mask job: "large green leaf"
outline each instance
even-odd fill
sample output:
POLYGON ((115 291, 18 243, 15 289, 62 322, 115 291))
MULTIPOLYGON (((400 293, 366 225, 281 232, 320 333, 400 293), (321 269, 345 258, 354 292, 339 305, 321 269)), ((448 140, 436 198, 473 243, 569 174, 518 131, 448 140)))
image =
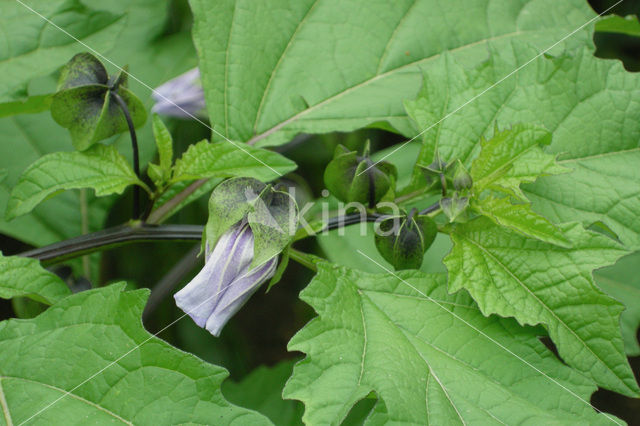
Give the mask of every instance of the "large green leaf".
POLYGON ((46 155, 40 158, 25 171, 12 191, 7 205, 6 216, 9 219, 29 212, 47 197, 64 190, 86 188, 94 189, 97 196, 102 196, 121 193, 129 185, 144 185, 136 176, 131 167, 126 160, 114 147, 98 144, 83 152, 60 152, 46 155))
POLYGON ((293 375, 285 387, 284 397, 302 400, 305 404, 304 420, 308 424, 340 424, 355 403, 373 392, 379 399, 366 424, 520 424, 528 421, 534 424, 585 424, 610 422, 606 417, 595 414, 587 401, 595 388, 584 376, 561 364, 537 339, 538 330, 519 327, 514 320, 484 317, 472 300, 465 294, 448 295, 445 274, 426 274, 419 272, 402 272, 395 275, 381 267, 382 274, 368 274, 323 263, 318 265, 318 274, 301 295, 318 313, 319 317, 313 320, 292 339, 288 348, 305 352, 309 356, 295 366, 293 375))
POLYGON ((625 350, 628 355, 632 356, 636 356, 640 355, 640 347, 637 336, 638 327, 640 326, 640 252, 636 252, 619 260, 614 266, 601 269, 594 272, 594 277, 598 286, 608 294, 618 300, 625 305, 625 310, 621 316, 621 321, 622 335, 625 345, 625 350))
POLYGON ((140 318, 148 294, 146 290, 125 292, 123 283, 80 293, 63 300, 32 320, 11 320, 0 323, 0 353, 3 361, 0 367, 0 395, 5 418, 17 425, 32 419, 40 424, 66 424, 70 421, 97 424, 114 423, 156 425, 187 423, 211 424, 213 419, 220 424, 271 424, 266 418, 254 412, 231 405, 223 397, 219 387, 227 374, 224 369, 204 362, 194 356, 173 348, 163 341, 150 335, 142 326, 140 318))
MULTIPOLYGON (((488 43, 500 49, 509 48, 512 43, 525 41, 539 50, 545 49, 589 21, 595 14, 583 0, 557 2, 553 0, 503 0, 488 2, 484 0, 454 0, 444 4, 437 0, 406 0, 390 2, 386 0, 260 0, 228 0, 213 2, 206 0, 191 0, 194 17, 194 39, 200 58, 200 66, 210 120, 216 130, 230 139, 265 144, 284 143, 297 132, 317 133, 338 130, 346 131, 370 125, 392 128, 406 135, 415 134, 402 108, 402 100, 415 97, 424 71, 439 67, 438 58, 445 50, 468 63, 478 63, 486 59, 488 43)), ((589 30, 582 29, 559 45, 583 45, 590 42, 589 30)))
POLYGON ((0 251, 0 297, 7 299, 22 296, 26 296, 43 303, 52 304, 67 296, 71 293, 68 287, 62 280, 52 273, 42 268, 37 260, 15 256, 3 256, 0 251))
POLYGON ((592 274, 594 269, 612 264, 626 252, 616 243, 607 237, 586 231, 578 224, 562 225, 561 229, 573 244, 573 248, 568 249, 520 236, 482 217, 463 225, 457 225, 450 231, 454 247, 444 261, 449 273, 449 289, 453 292, 463 288, 469 291, 484 313, 516 318, 520 323, 529 325, 544 324, 557 347, 560 355, 567 363, 592 378, 601 386, 631 396, 637 396, 639 390, 626 358, 620 333, 619 317, 623 309, 622 305, 604 294, 594 284, 592 274))
MULTIPOLYGON (((536 183, 523 185, 524 192, 533 203, 533 209, 555 222, 582 220, 586 225, 601 219, 631 248, 640 248, 640 224, 635 213, 640 207, 640 189, 632 183, 638 179, 638 142, 640 138, 640 104, 632 100, 640 95, 640 75, 627 73, 619 62, 595 59, 591 51, 578 49, 553 57, 541 57, 451 115, 456 109, 529 60, 536 50, 514 43, 510 48, 490 48, 490 59, 480 66, 470 67, 448 54, 438 60, 438 67, 427 69, 422 95, 409 111, 421 131, 438 122, 438 126, 424 133, 423 147, 417 163, 430 164, 436 146, 444 159, 459 158, 467 164, 478 153, 481 138, 491 138, 496 125, 503 128, 519 123, 539 124, 552 133, 553 137, 547 153, 560 154, 560 165, 578 171, 539 179, 536 183)), ((414 185, 421 184, 423 177, 417 169, 414 174, 414 185)))
POLYGON ((113 46, 118 35, 123 29, 125 21, 121 15, 89 7, 77 0, 30 0, 26 1, 0 1, 0 27, 2 27, 2 44, 3 48, 0 52, 0 103, 22 100, 28 96, 28 84, 33 78, 47 75, 65 63, 75 54, 86 49, 82 44, 75 42, 74 37, 100 51, 108 50, 113 46), (42 16, 51 21, 54 25, 47 22, 42 16), (63 32, 70 33, 73 38, 63 32))
MULTIPOLYGON (((611 152, 584 156, 561 161, 561 165, 571 168, 573 172, 569 174, 543 178, 534 184, 524 186, 528 197, 533 201, 535 209, 555 222, 581 220, 586 224, 601 221, 607 224, 617 235, 622 242, 630 248, 636 250, 640 249, 640 222, 637 217, 640 210, 640 148, 625 150, 623 146, 619 151, 615 147, 611 152)), ((636 125, 633 120, 625 117, 625 121, 636 125)), ((633 117, 633 110, 628 117, 633 117)), ((637 116, 640 121, 640 112, 637 116)))
POLYGON ((224 141, 210 143, 209 141, 204 140, 188 148, 181 158, 176 161, 172 181, 177 182, 184 180, 192 180, 205 178, 249 176, 262 181, 271 181, 295 169, 296 164, 277 153, 241 144, 224 141))

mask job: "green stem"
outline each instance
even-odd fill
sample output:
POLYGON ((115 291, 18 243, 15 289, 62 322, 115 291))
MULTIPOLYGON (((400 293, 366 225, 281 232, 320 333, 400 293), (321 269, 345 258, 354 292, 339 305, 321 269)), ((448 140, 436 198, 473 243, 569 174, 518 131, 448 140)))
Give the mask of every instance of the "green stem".
POLYGON ((294 260, 303 266, 304 266, 312 271, 317 272, 316 262, 312 256, 308 254, 293 248, 290 248, 289 251, 290 258, 294 260))
POLYGON ((193 241, 201 241, 203 227, 199 225, 152 225, 136 223, 117 226, 93 233, 77 237, 21 253, 20 256, 38 259, 45 265, 57 263, 69 259, 134 242, 148 242, 162 240, 193 241))
MULTIPOLYGON (((139 159, 139 149, 137 141, 137 137, 134 124, 127 105, 117 92, 109 90, 111 91, 109 92, 122 111, 126 121, 129 130, 133 154, 133 165, 134 171, 139 181, 141 181, 141 177, 139 159)), ((133 219, 140 219, 140 189, 136 184, 133 188, 133 219)))
MULTIPOLYGON (((80 190, 80 198, 81 220, 81 231, 83 235, 89 234, 89 224, 88 209, 87 194, 87 190, 88 189, 84 188, 80 190)), ((89 256, 83 256, 82 259, 83 268, 83 272, 86 278, 91 282, 90 271, 90 260, 89 256)))
POLYGON ((200 179, 191 184, 157 209, 151 212, 146 222, 154 224, 161 223, 170 214, 173 209, 195 192, 203 185, 208 182, 209 179, 200 179))

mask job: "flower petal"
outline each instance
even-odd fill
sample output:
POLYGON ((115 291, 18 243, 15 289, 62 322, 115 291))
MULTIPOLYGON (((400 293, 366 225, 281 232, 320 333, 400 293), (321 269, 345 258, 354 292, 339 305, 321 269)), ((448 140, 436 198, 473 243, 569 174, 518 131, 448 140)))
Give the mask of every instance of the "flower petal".
POLYGON ((248 270, 253 254, 253 238, 250 228, 245 224, 238 224, 221 236, 214 249, 207 257, 204 268, 181 290, 174 295, 177 306, 190 316, 200 327, 204 327, 208 318, 212 315, 220 299, 234 279, 248 270))
POLYGON ((167 82, 155 89, 152 95, 156 103, 153 107, 152 111, 162 115, 172 116, 180 118, 206 118, 206 109, 204 93, 200 79, 200 73, 198 68, 195 68, 167 82))
POLYGON ((216 307, 209 318, 206 322, 206 329, 213 335, 218 336, 224 326, 228 321, 246 302, 264 282, 273 276, 276 270, 277 262, 277 255, 262 265, 256 267, 235 279, 228 287, 218 302, 216 307))

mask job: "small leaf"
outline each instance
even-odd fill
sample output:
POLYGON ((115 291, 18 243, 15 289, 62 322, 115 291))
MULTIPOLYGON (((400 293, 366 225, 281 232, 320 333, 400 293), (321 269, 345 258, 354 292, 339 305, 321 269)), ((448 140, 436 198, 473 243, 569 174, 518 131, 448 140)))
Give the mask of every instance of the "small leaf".
POLYGON ((489 218, 495 223, 512 229, 521 234, 546 242, 557 245, 561 247, 570 248, 572 244, 555 225, 533 211, 529 203, 521 203, 513 204, 508 197, 497 198, 492 196, 488 196, 479 200, 475 200, 472 205, 473 209, 477 212, 489 218))
POLYGON ((0 252, 0 297, 7 299, 22 296, 26 296, 36 301, 50 305, 57 302, 71 293, 67 285, 59 278, 54 274, 49 272, 42 268, 37 260, 18 256, 4 256, 0 252))
POLYGON ((143 327, 140 319, 149 290, 123 291, 125 284, 121 283, 72 295, 57 303, 32 320, 12 320, 0 322, 0 371, 5 417, 18 424, 32 420, 44 424, 67 424, 70 418, 83 419, 82 423, 101 424, 123 423, 130 424, 211 424, 213 418, 217 424, 271 424, 265 417, 255 412, 232 405, 222 395, 220 387, 227 374, 223 368, 209 364, 168 344, 148 333, 143 327))
POLYGON ((12 115, 21 114, 33 114, 48 110, 50 107, 52 100, 52 95, 48 94, 46 95, 30 96, 27 100, 4 103, 0 103, 0 118, 12 115))
POLYGON ((154 114, 152 124, 154 137, 159 157, 159 166, 163 173, 167 173, 167 177, 173 162, 173 140, 171 134, 160 117, 156 114, 154 114))
POLYGON ((185 180, 192 180, 205 178, 250 176, 261 181, 269 181, 296 169, 295 163, 276 153, 247 145, 243 143, 231 143, 227 141, 223 141, 212 143, 205 140, 191 146, 175 163, 172 182, 179 182, 185 180))
POLYGON ((562 225, 560 229, 573 244, 573 249, 568 249, 523 237, 505 228, 495 225, 486 218, 479 218, 465 224, 453 227, 450 235, 454 244, 452 251, 444 260, 449 273, 449 291, 455 292, 463 288, 469 291, 485 315, 496 314, 505 317, 514 317, 522 324, 533 325, 544 324, 564 361, 591 378, 600 386, 630 396, 637 396, 639 389, 627 361, 620 332, 619 317, 624 307, 597 289, 591 275, 594 269, 612 264, 627 252, 610 238, 584 230, 579 224, 562 225))
POLYGON ((48 197, 62 190, 85 188, 93 188, 97 196, 102 196, 122 193, 126 187, 133 184, 144 185, 135 175, 125 158, 112 146, 97 145, 86 151, 82 152, 61 152, 45 155, 27 168, 14 188, 8 201, 6 214, 7 220, 27 213, 48 197))
POLYGON ((271 288, 277 284, 281 279, 288 265, 290 258, 289 250, 291 249, 289 244, 282 252, 281 257, 276 270, 273 276, 269 282, 267 288, 265 292, 269 292, 271 288))
POLYGON ((595 31, 600 32, 605 32, 623 34, 636 37, 640 37, 640 23, 637 16, 632 16, 634 15, 624 17, 615 15, 609 15, 596 22, 595 31))
POLYGON ((519 188, 520 183, 532 182, 541 176, 566 172, 567 170, 556 165, 554 155, 545 154, 540 147, 549 144, 551 140, 551 133, 539 127, 524 125, 516 125, 510 129, 495 133, 491 139, 481 142, 481 152, 473 162, 471 169, 471 174, 477 191, 488 189, 500 190, 519 198, 525 198, 519 188))
POLYGON ((585 376, 564 365, 538 341, 539 329, 519 327, 513 320, 484 316, 466 293, 447 294, 445 274, 426 274, 415 271, 403 271, 393 275, 381 268, 379 274, 370 274, 319 262, 317 275, 301 294, 301 298, 318 312, 318 316, 292 338, 288 350, 305 352, 308 356, 297 364, 283 392, 284 397, 298 399, 305 403, 305 424, 340 424, 355 404, 373 392, 378 401, 367 419, 367 424, 431 424, 442 425, 465 424, 563 424, 568 422, 610 424, 611 419, 594 411, 589 404, 589 395, 597 389, 585 376))
POLYGON ((159 165, 152 163, 148 163, 147 174, 152 181, 156 186, 156 187, 161 188, 166 182, 166 177, 163 172, 159 165))

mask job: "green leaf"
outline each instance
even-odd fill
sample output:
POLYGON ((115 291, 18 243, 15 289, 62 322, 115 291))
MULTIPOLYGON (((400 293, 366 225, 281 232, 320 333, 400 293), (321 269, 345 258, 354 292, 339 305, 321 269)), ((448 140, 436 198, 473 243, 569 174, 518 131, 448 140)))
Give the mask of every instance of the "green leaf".
POLYGON ((159 157, 159 164, 160 168, 163 172, 168 174, 170 172, 173 162, 173 139, 169 131, 161 119, 157 114, 153 115, 152 127, 158 153, 159 157))
MULTIPOLYGON (((48 112, 24 116, 16 116, 0 119, 0 132, 13 143, 0 145, 0 165, 6 167, 8 172, 7 178, 0 185, 0 212, 4 213, 12 189, 17 183, 22 172, 32 163, 48 153, 69 149, 68 133, 54 122, 48 112)), ((68 191, 47 200, 28 214, 7 222, 4 218, 4 214, 0 214, 0 232, 36 246, 48 244, 82 234, 82 226, 79 191, 68 191)), ((88 204, 89 228, 93 232, 102 228, 107 206, 114 200, 105 198, 96 198, 87 193, 88 204)))
POLYGON ((211 423, 211 418, 223 424, 270 424, 266 418, 254 412, 231 405, 222 396, 220 386, 227 374, 224 369, 204 362, 194 356, 178 350, 148 333, 142 326, 140 319, 149 290, 123 291, 124 283, 84 292, 66 298, 32 320, 11 320, 0 323, 0 353, 3 361, 0 367, 0 387, 5 418, 19 424, 32 418, 44 424, 66 423, 71 418, 97 424, 120 422, 135 424, 211 423), (44 369, 42 362, 44 355, 47 361, 44 369))
POLYGON ((254 0, 224 1, 191 0, 194 17, 193 37, 200 58, 199 62, 210 120, 215 130, 233 140, 272 145, 286 142, 296 133, 321 133, 335 130, 348 131, 370 125, 398 131, 406 136, 415 134, 403 110, 402 100, 415 97, 424 71, 439 67, 437 59, 446 51, 470 64, 484 62, 489 44, 502 50, 519 40, 543 50, 565 37, 558 47, 591 44, 590 29, 575 30, 596 15, 583 0, 563 1, 543 0, 487 2, 483 0, 457 0, 448 2, 445 10, 438 0, 367 1, 305 0, 298 1, 280 0, 256 4, 254 0), (337 15, 343 17, 343 24, 335 25, 337 15), (574 36, 566 38, 574 30, 574 36))
POLYGON ((626 309, 621 316, 621 321, 622 335, 625 346, 625 352, 630 356, 636 356, 640 355, 640 346, 638 343, 637 332, 640 325, 640 275, 638 272, 638 266, 640 263, 640 252, 636 252, 619 260, 615 265, 595 271, 594 277, 598 286, 609 295, 624 304, 626 309))
POLYGON ((586 225, 599 221, 604 222, 626 246, 633 250, 640 249, 640 222, 637 215, 640 210, 640 167, 640 148, 616 151, 615 146, 612 152, 579 157, 560 161, 560 165, 574 169, 570 174, 542 178, 535 183, 524 187, 528 198, 532 200, 535 209, 554 222, 562 222, 580 220, 586 225))
POLYGON ((623 306, 604 294, 595 286, 592 276, 593 269, 612 264, 626 252, 616 243, 607 237, 586 231, 578 224, 563 225, 559 228, 574 245, 569 249, 522 237, 483 218, 479 218, 466 224, 454 226, 450 234, 454 245, 452 251, 444 260, 449 273, 449 291, 454 292, 463 288, 469 291, 485 315, 496 314, 506 317, 514 317, 522 324, 532 325, 543 324, 547 329, 561 356, 568 364, 592 378, 599 386, 631 396, 637 396, 639 390, 624 353, 623 343, 620 336, 619 317, 623 306))
POLYGON ((596 22, 595 29, 598 32, 605 32, 625 34, 631 36, 640 37, 640 23, 637 16, 629 16, 623 17, 615 15, 609 15, 596 22))
POLYGON ((447 294, 444 274, 428 274, 406 271, 395 274, 368 274, 320 262, 317 275, 300 296, 311 305, 320 315, 297 334, 289 344, 289 349, 306 352, 307 358, 296 365, 283 393, 284 397, 302 400, 305 404, 305 424, 340 424, 354 404, 373 392, 379 399, 366 424, 486 424, 490 423, 519 424, 527 421, 539 424, 562 423, 604 423, 610 420, 594 412, 588 402, 590 393, 596 389, 584 376, 563 365, 537 340, 538 330, 520 327, 512 320, 483 316, 467 294, 447 294))
POLYGON ((27 88, 32 79, 50 74, 66 62, 75 54, 86 49, 83 43, 100 52, 108 51, 114 45, 126 22, 122 15, 87 6, 78 0, 35 0, 24 3, 35 11, 30 10, 18 1, 0 2, 0 25, 3 29, 3 49, 0 54, 0 103, 22 101, 29 95, 27 88), (53 22, 54 25, 48 23, 42 16, 53 22), (79 39, 82 43, 77 43, 75 39, 79 39), (63 32, 69 33, 72 37, 63 32))
POLYGON ((488 196, 479 200, 474 200, 472 206, 474 210, 490 219, 497 224, 503 226, 507 227, 521 234, 549 243, 568 248, 572 246, 571 242, 565 237, 558 227, 533 211, 529 203, 519 203, 515 204, 510 201, 509 197, 497 198, 492 196, 488 196))
POLYGON ((191 181, 181 181, 170 186, 158 199, 155 204, 156 208, 152 213, 149 218, 154 219, 154 223, 161 223, 179 211, 187 205, 201 198, 208 198, 213 190, 223 179, 211 179, 199 186, 192 192, 190 186, 195 182, 191 181), (188 188, 189 194, 185 199, 174 205, 169 203, 175 196, 188 188))
POLYGON ((0 252, 0 297, 7 299, 23 296, 26 296, 34 300, 50 305, 57 302, 71 293, 67 285, 58 277, 42 268, 37 260, 33 259, 15 256, 4 256, 0 252))
POLYGON ((32 96, 27 99, 28 100, 3 103, 0 103, 0 118, 16 114, 32 114, 48 110, 50 108, 51 100, 51 94, 44 95, 32 96))
POLYGON ((480 142, 480 152, 477 158, 473 161, 470 172, 474 183, 474 189, 479 192, 485 189, 491 189, 505 192, 513 196, 523 199, 524 197, 520 189, 520 184, 534 181, 540 176, 563 173, 568 170, 556 165, 555 157, 543 152, 541 146, 551 143, 551 134, 542 128, 528 125, 517 124, 508 130, 496 131, 491 139, 480 142))
POLYGON ((223 394, 231 403, 257 411, 267 416, 275 424, 281 426, 292 425, 302 425, 301 417, 304 409, 300 402, 289 400, 283 400, 281 393, 285 383, 291 374, 295 361, 290 360, 281 362, 272 367, 261 366, 257 368, 239 382, 225 381, 222 386, 223 394))
POLYGON ((97 196, 122 193, 127 186, 135 184, 145 186, 142 182, 138 180, 125 158, 112 146, 97 145, 86 151, 82 152, 62 152, 45 155, 27 168, 14 188, 7 204, 6 216, 7 220, 29 212, 42 201, 60 191, 81 188, 93 188, 97 196))
MULTIPOLYGON (((523 189, 536 211, 554 222, 582 221, 585 226, 599 220, 611 228, 629 248, 640 248, 640 224, 634 212, 640 208, 640 193, 632 183, 638 179, 638 140, 640 136, 640 104, 630 101, 640 96, 640 75, 628 73, 618 61, 608 61, 594 58, 591 50, 569 50, 557 57, 545 56, 526 66, 454 113, 461 106, 534 57, 537 52, 533 49, 515 43, 504 49, 491 47, 489 60, 476 68, 449 55, 438 60, 425 74, 425 93, 413 110, 408 109, 421 131, 437 121, 438 125, 424 133, 423 147, 418 159, 419 164, 430 164, 436 146, 443 158, 458 158, 466 164, 479 152, 478 141, 491 138, 495 126, 505 127, 518 123, 537 123, 553 134, 552 143, 544 150, 550 154, 561 154, 559 165, 576 170, 572 173, 540 178, 536 183, 524 185, 523 189)), ((423 185, 422 173, 416 168, 413 177, 413 185, 423 185)))
POLYGON ((296 164, 277 153, 249 146, 242 143, 232 143, 225 141, 211 143, 205 140, 189 147, 189 148, 175 164, 172 182, 218 177, 230 177, 249 176, 262 181, 269 181, 296 169, 296 164))

